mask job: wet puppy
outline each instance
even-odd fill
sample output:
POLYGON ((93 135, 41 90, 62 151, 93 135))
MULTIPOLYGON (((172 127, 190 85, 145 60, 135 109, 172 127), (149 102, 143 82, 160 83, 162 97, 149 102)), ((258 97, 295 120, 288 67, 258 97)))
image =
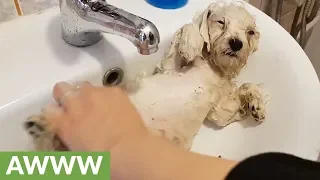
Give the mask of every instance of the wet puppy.
MULTIPOLYGON (((195 17, 192 23, 187 24, 176 31, 167 52, 153 75, 149 76, 144 75, 138 76, 136 80, 126 84, 126 89, 132 102, 140 113, 145 123, 152 133, 166 137, 175 144, 188 150, 191 146, 193 138, 199 130, 204 120, 208 119, 217 125, 223 127, 233 122, 243 120, 250 116, 261 123, 265 118, 265 104, 258 85, 247 83, 237 86, 232 80, 237 76, 248 61, 248 56, 258 49, 259 39, 259 32, 256 28, 254 18, 248 13, 244 7, 233 4, 225 5, 211 4, 208 8, 195 17)), ((32 135, 37 150, 66 150, 63 144, 51 129, 42 115, 36 115, 28 118, 26 129, 32 135)))

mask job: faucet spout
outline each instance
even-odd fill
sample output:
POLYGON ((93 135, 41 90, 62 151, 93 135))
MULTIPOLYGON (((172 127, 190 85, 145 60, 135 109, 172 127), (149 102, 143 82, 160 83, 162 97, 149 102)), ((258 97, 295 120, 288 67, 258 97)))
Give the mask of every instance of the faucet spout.
POLYGON ((62 27, 62 38, 69 44, 80 47, 90 46, 98 42, 102 39, 102 33, 108 33, 120 36, 125 38, 132 42, 137 48, 139 53, 143 55, 148 55, 157 52, 160 39, 159 31, 153 23, 143 18, 111 5, 104 0, 60 0, 61 23, 62 27))

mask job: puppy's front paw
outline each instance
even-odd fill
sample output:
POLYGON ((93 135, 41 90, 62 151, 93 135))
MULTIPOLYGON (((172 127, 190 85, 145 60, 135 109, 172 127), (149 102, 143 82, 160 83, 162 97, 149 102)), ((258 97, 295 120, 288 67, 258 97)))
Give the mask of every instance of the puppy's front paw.
POLYGON ((24 122, 24 127, 27 132, 35 139, 36 138, 38 138, 45 133, 45 129, 44 118, 42 115, 33 115, 29 117, 28 118, 26 122, 24 122))
POLYGON ((255 95, 252 96, 256 97, 249 103, 248 102, 249 110, 251 115, 255 120, 259 122, 263 122, 265 119, 266 114, 265 109, 264 103, 263 102, 260 98, 255 95))
POLYGON ((263 97, 263 96, 258 85, 253 84, 249 83, 244 83, 246 84, 241 85, 239 89, 239 94, 242 106, 243 109, 257 121, 259 122, 263 122, 265 120, 266 116, 266 110, 265 103, 263 97))
POLYGON ((28 117, 26 122, 24 122, 24 127, 28 134, 32 137, 35 148, 35 150, 40 151, 58 151, 67 150, 66 146, 62 143, 62 142, 54 133, 50 131, 48 123, 43 115, 33 115, 29 117, 28 117))

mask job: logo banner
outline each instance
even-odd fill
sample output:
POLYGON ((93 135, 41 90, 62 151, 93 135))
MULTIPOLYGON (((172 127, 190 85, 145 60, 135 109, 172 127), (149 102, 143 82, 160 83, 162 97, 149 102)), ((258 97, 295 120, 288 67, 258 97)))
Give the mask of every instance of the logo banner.
POLYGON ((107 152, 0 152, 0 179, 3 180, 50 180, 73 180, 71 179, 80 180, 110 180, 110 154, 107 152))

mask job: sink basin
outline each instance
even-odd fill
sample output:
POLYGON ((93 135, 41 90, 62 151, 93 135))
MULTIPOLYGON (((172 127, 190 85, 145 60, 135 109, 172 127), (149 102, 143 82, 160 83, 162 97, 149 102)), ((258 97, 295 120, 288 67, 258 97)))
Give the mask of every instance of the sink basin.
MULTIPOLYGON (((102 79, 106 71, 116 67, 121 68, 124 73, 123 83, 145 70, 150 75, 153 71, 156 63, 160 61, 175 31, 186 23, 190 22, 195 13, 206 8, 212 1, 204 0, 190 0, 185 7, 175 10, 166 10, 158 9, 141 0, 134 3, 129 3, 125 0, 108 0, 109 3, 145 18, 154 23, 160 31, 161 41, 158 52, 148 56, 140 55, 134 45, 126 39, 106 33, 103 39, 95 45, 83 48, 73 47, 62 41, 59 16, 59 8, 53 8, 42 13, 19 18, 15 20, 0 24, 0 49, 1 57, 0 76, 1 80, 0 109, 0 151, 17 151, 32 150, 31 140, 21 125, 29 115, 37 113, 52 100, 51 91, 54 84, 59 81, 66 81, 87 80, 96 85, 102 85, 102 79)), ((288 33, 274 21, 252 6, 245 3, 249 11, 256 16, 261 35, 259 50, 249 57, 248 65, 237 79, 241 82, 264 83, 265 91, 272 98, 268 104, 268 115, 266 121, 258 126, 250 120, 232 124, 224 129, 219 129, 205 122, 195 139, 191 151, 238 160, 257 153, 269 151, 277 151, 290 153, 313 160, 317 158, 320 148, 320 115, 315 107, 320 107, 320 86, 315 72, 305 53, 288 33), (275 40, 279 40, 283 44, 277 44, 275 40)))

